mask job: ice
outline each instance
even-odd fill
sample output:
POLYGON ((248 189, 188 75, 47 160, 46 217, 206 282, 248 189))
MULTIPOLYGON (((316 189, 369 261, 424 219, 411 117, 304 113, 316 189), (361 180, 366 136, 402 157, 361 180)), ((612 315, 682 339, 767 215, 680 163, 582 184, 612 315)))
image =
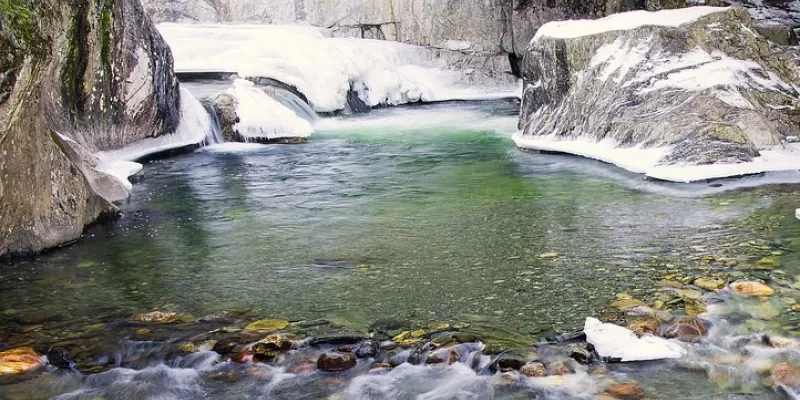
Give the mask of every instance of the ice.
POLYGON ((331 112, 344 109, 347 103, 347 95, 351 88, 357 91, 360 98, 370 106, 400 104, 419 101, 436 101, 514 97, 519 97, 521 92, 519 83, 512 80, 500 79, 477 85, 472 80, 473 70, 454 71, 436 55, 436 51, 422 47, 387 41, 347 38, 330 38, 325 30, 309 27, 272 25, 232 25, 202 24, 196 25, 162 24, 157 27, 173 50, 177 72, 231 72, 243 77, 261 77, 274 79, 294 87, 306 96, 317 112, 331 112))
POLYGON ((99 158, 98 170, 108 173, 118 178, 124 185, 130 189, 131 185, 127 177, 141 170, 141 165, 135 162, 143 157, 169 150, 203 143, 211 129, 211 119, 204 106, 185 88, 180 88, 181 119, 175 133, 164 135, 154 138, 148 138, 129 145, 117 150, 99 152, 94 155, 99 158), (133 166, 138 164, 138 168, 133 166))
POLYGON ((645 335, 640 338, 634 333, 626 328, 616 325, 602 322, 594 318, 588 317, 585 322, 584 331, 587 337, 587 342, 593 345, 600 356, 619 359, 623 362, 655 360, 671 358, 680 358, 686 354, 686 350, 676 343, 656 336, 645 335))
POLYGON ((225 92, 237 99, 237 107, 236 112, 240 121, 234 125, 234 129, 246 140, 262 138, 273 139, 291 137, 307 137, 313 132, 313 128, 308 121, 300 117, 294 112, 287 108, 260 89, 252 82, 240 79, 234 82, 234 87, 225 92))
POLYGON ((655 26, 676 27, 693 22, 702 17, 710 14, 727 10, 729 8, 717 7, 700 6, 688 8, 650 12, 646 11, 637 11, 615 14, 604 18, 593 20, 573 20, 550 22, 542 26, 531 41, 535 41, 545 37, 562 39, 582 37, 612 31, 632 30, 644 26, 655 26))
POLYGON ((599 142, 591 138, 584 138, 564 140, 555 135, 530 136, 517 132, 512 136, 518 147, 544 151, 573 154, 613 164, 619 167, 635 173, 640 173, 652 178, 672 182, 687 183, 729 177, 758 174, 766 172, 791 171, 800 170, 800 144, 790 143, 760 151, 761 155, 748 162, 732 164, 724 163, 701 165, 658 165, 659 160, 671 151, 671 146, 650 148, 634 147, 619 147, 618 143, 610 139, 606 139, 599 142))

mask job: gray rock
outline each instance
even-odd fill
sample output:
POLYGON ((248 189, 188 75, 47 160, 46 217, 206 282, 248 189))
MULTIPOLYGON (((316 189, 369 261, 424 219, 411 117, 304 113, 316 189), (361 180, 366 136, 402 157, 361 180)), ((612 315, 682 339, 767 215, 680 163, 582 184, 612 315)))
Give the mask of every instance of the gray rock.
POLYGON ((571 140, 588 137, 595 140, 611 139, 621 147, 641 146, 645 148, 673 146, 659 161, 657 165, 733 163, 750 161, 764 149, 780 147, 784 137, 800 135, 800 118, 795 111, 800 107, 800 95, 794 86, 800 82, 800 71, 791 56, 755 31, 753 21, 744 9, 735 8, 714 13, 677 28, 645 26, 625 31, 609 31, 587 36, 565 39, 542 36, 533 40, 528 50, 523 71, 525 83, 520 124, 524 138, 555 134, 558 140, 571 140), (704 81, 730 72, 735 81, 716 85, 705 85, 704 81), (679 79, 696 74, 700 89, 690 88, 679 79))

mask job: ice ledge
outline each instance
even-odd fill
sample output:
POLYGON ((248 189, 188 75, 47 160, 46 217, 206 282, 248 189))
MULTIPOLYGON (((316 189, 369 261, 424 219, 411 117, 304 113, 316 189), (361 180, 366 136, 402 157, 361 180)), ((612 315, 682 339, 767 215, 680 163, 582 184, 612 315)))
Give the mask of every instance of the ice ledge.
POLYGON ((750 162, 734 164, 678 165, 659 166, 658 161, 672 149, 668 146, 646 149, 639 147, 620 148, 613 140, 595 141, 588 139, 559 140, 555 135, 541 136, 525 136, 519 131, 511 137, 520 148, 551 152, 572 154, 612 164, 632 172, 643 174, 648 177, 665 181, 684 183, 780 171, 800 170, 800 143, 787 144, 780 148, 760 151, 761 155, 750 162))

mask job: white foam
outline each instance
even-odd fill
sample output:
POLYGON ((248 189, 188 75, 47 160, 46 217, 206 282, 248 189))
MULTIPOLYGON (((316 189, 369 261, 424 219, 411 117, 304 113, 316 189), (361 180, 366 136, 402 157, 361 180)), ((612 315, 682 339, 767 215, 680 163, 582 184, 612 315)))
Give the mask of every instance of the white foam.
POLYGON ((172 149, 203 143, 207 134, 211 129, 211 120, 205 108, 186 88, 180 88, 181 120, 175 132, 154 138, 149 138, 136 142, 117 150, 99 152, 95 154, 100 161, 98 169, 117 177, 124 185, 130 189, 131 185, 127 177, 138 172, 142 168, 136 169, 133 162, 146 156, 172 149))
POLYGON ((246 140, 262 138, 273 139, 292 137, 308 137, 314 130, 308 121, 300 117, 293 111, 287 108, 260 89, 256 87, 254 83, 246 80, 239 79, 234 82, 234 87, 224 92, 237 99, 237 107, 236 112, 240 121, 234 125, 234 129, 246 140))
POLYGON ((635 173, 640 173, 652 178, 667 181, 685 183, 721 178, 781 171, 793 171, 800 170, 800 144, 788 144, 769 150, 760 151, 761 156, 755 158, 750 162, 731 164, 687 165, 658 165, 659 160, 670 152, 671 147, 667 146, 646 149, 641 147, 620 147, 612 140, 595 141, 591 139, 561 140, 554 135, 526 136, 519 132, 513 134, 513 139, 519 147, 537 150, 573 154, 613 164, 619 167, 635 173))
POLYGON ((640 338, 634 333, 626 328, 616 325, 602 322, 594 318, 588 317, 585 322, 584 331, 587 337, 587 342, 593 345, 600 356, 619 359, 623 362, 655 360, 670 358, 680 358, 686 354, 686 350, 676 343, 656 336, 645 335, 640 338))
POLYGON ((202 147, 199 151, 215 153, 234 153, 251 152, 263 150, 268 147, 268 145, 256 143, 228 142, 217 144, 202 147))
POLYGON ((702 17, 714 13, 728 10, 728 8, 700 6, 687 8, 651 12, 645 11, 634 11, 616 14, 604 18, 593 20, 573 20, 549 22, 539 29, 531 41, 535 41, 545 37, 564 39, 586 36, 612 31, 619 31, 632 30, 644 26, 653 26, 676 27, 693 22, 702 17))
POLYGON ((194 25, 162 24, 157 27, 174 52, 176 72, 233 72, 242 77, 266 77, 294 86, 307 97, 317 112, 330 112, 344 109, 351 85, 357 90, 361 99, 371 106, 384 104, 393 105, 419 101, 440 101, 500 97, 519 97, 521 93, 519 84, 500 81, 477 88, 469 82, 470 70, 452 71, 431 49, 394 42, 363 39, 326 37, 326 31, 309 27, 270 25, 228 25, 208 24, 194 25))

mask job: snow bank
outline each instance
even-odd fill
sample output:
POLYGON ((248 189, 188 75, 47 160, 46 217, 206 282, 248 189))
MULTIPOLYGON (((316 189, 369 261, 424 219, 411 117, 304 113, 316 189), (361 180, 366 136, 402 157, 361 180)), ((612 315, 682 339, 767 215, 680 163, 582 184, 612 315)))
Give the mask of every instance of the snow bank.
POLYGON ((127 177, 140 171, 142 166, 134 161, 149 155, 169 150, 203 143, 211 129, 211 119, 204 106, 185 88, 181 88, 181 120, 175 133, 164 135, 154 138, 145 139, 116 150, 95 153, 99 160, 97 170, 108 173, 116 177, 130 189, 131 185, 127 177))
POLYGON ((313 133, 313 129, 310 123, 268 95, 262 90, 256 87, 253 82, 240 79, 234 82, 234 87, 224 92, 237 99, 237 107, 236 112, 240 121, 234 125, 234 129, 246 140, 261 138, 274 139, 292 137, 306 137, 313 133))
POLYGON ((645 335, 640 338, 633 332, 623 327, 608 323, 603 323, 596 319, 590 317, 585 320, 584 331, 587 337, 587 342, 592 344, 600 356, 619 359, 623 362, 655 360, 670 358, 680 358, 686 354, 686 350, 676 343, 656 336, 645 335))
POLYGON ((668 146, 647 149, 640 147, 620 147, 612 140, 595 141, 588 138, 576 140, 560 140, 556 135, 542 136, 523 136, 520 131, 512 136, 518 147, 529 149, 552 152, 573 154, 613 164, 621 168, 656 179, 673 182, 685 183, 729 177, 757 174, 768 172, 800 170, 800 144, 788 144, 769 150, 760 151, 761 156, 755 158, 750 162, 731 164, 687 165, 658 165, 659 160, 672 149, 668 146))
POLYGON ((573 20, 549 22, 541 27, 534 36, 533 41, 546 37, 562 39, 574 38, 592 35, 610 31, 632 30, 644 26, 654 26, 677 27, 691 22, 710 14, 727 10, 729 8, 717 7, 700 6, 694 7, 670 10, 664 10, 652 12, 644 11, 637 11, 615 14, 604 18, 593 20, 573 20))
POLYGON ((194 25, 162 24, 157 27, 174 52, 176 72, 231 72, 243 77, 266 77, 294 86, 307 97, 317 112, 329 112, 345 109, 347 94, 353 88, 370 107, 383 104, 394 105, 419 101, 427 102, 505 97, 519 97, 521 93, 519 84, 497 82, 479 87, 469 84, 469 71, 453 71, 429 49, 395 42, 377 40, 327 37, 324 30, 308 27, 271 25, 218 25, 214 24, 194 25))

